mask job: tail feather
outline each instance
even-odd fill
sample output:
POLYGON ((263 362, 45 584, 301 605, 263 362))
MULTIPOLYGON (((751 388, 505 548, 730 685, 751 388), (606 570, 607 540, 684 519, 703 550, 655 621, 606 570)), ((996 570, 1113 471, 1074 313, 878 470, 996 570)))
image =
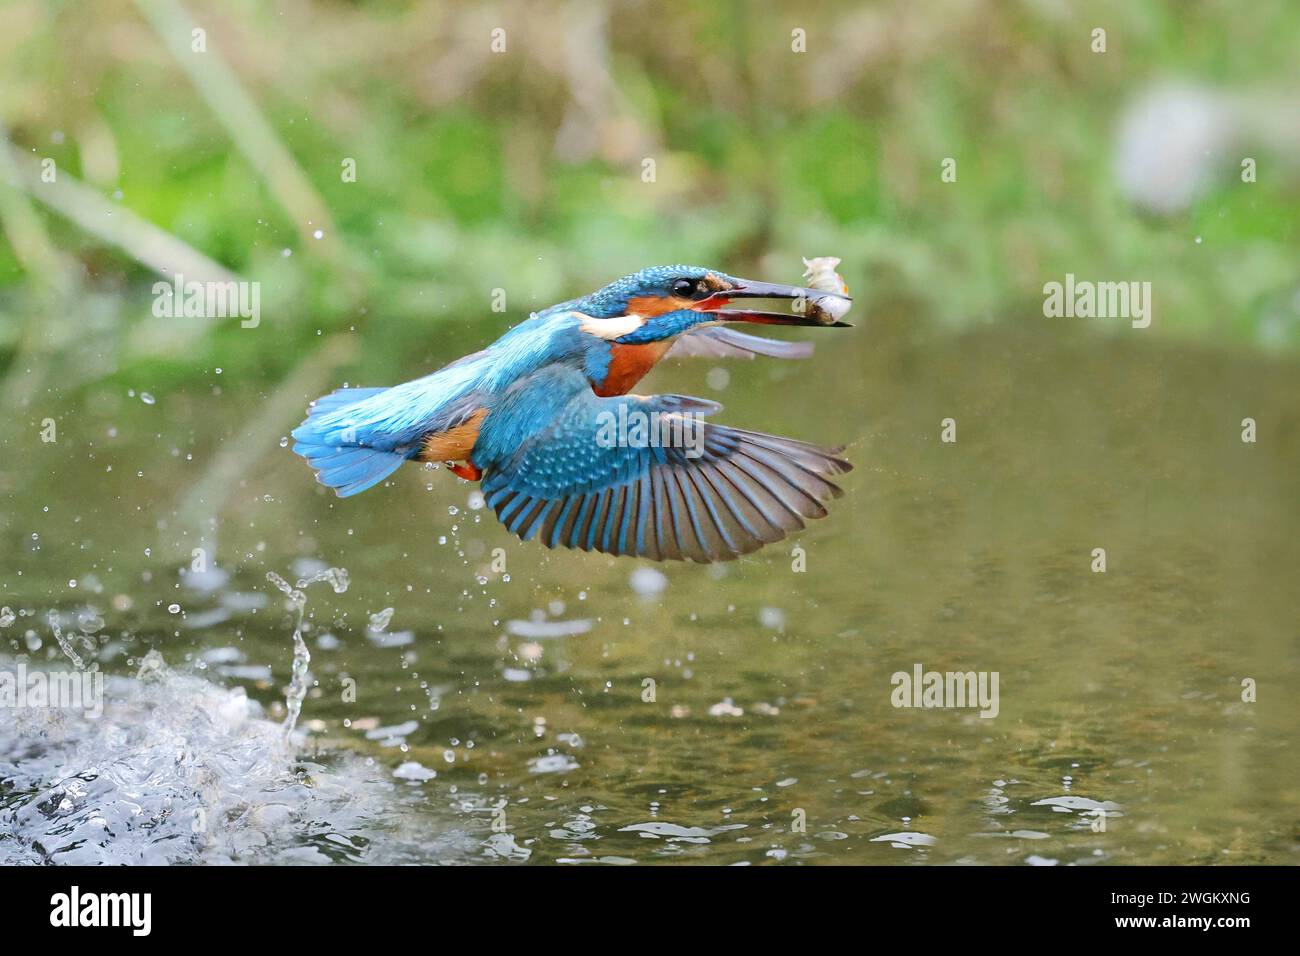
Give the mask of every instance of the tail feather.
POLYGON ((335 411, 388 390, 384 385, 380 387, 354 388, 340 388, 329 394, 316 399, 310 406, 308 420, 322 414, 335 411))
POLYGON ((317 481, 334 489, 339 497, 347 497, 364 491, 384 480, 408 458, 410 449, 400 447, 388 451, 363 445, 363 436, 352 434, 337 421, 328 422, 321 420, 387 389, 379 388, 343 388, 312 402, 307 418, 291 433, 296 440, 293 451, 305 458, 317 474, 317 481))
POLYGON ((318 465, 316 460, 308 458, 308 462, 317 470, 317 478, 319 482, 334 489, 339 497, 348 497, 366 490, 385 479, 407 459, 405 455, 365 448, 353 448, 340 455, 335 456, 326 464, 318 465))

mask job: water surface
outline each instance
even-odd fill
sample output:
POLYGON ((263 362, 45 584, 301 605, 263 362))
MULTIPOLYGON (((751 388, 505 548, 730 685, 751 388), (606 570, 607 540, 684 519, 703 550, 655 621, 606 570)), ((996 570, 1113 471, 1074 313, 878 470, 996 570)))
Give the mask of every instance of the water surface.
POLYGON ((84 613, 103 618, 85 654, 112 677, 99 722, 46 713, 0 714, 0 859, 10 862, 251 861, 291 862, 1076 864, 1297 862, 1300 779, 1296 758, 1300 439, 1295 362, 1171 348, 1157 334, 1070 329, 1041 320, 949 338, 929 333, 901 313, 876 317, 806 363, 734 363, 723 378, 709 363, 663 368, 647 387, 720 399, 722 421, 847 446, 855 468, 830 516, 794 539, 725 566, 657 565, 520 545, 447 472, 405 469, 384 487, 342 502, 327 493, 280 443, 308 395, 288 395, 289 417, 267 421, 274 390, 201 368, 184 387, 106 386, 74 406, 53 393, 35 401, 5 436, 0 601, 19 614, 0 634, 4 658, 67 668, 46 618, 52 609, 70 630, 84 613), (894 708, 890 675, 913 669, 998 672, 1000 713, 894 708), (297 736, 286 742, 279 728, 293 656, 293 615, 265 573, 298 580, 332 565, 348 569, 348 590, 310 585, 303 632, 312 660, 297 736), (56 444, 33 439, 47 414, 61 422, 56 444), (212 562, 207 574, 188 573, 196 547, 212 562), (1258 442, 1240 441, 1244 417, 1258 422, 1258 442), (943 419, 955 419, 956 443, 939 440, 943 419), (1241 700, 1245 678, 1258 681, 1258 701, 1241 700), (494 548, 505 548, 507 573, 492 570, 494 548), (1106 572, 1093 572, 1095 548, 1105 548, 1106 572))

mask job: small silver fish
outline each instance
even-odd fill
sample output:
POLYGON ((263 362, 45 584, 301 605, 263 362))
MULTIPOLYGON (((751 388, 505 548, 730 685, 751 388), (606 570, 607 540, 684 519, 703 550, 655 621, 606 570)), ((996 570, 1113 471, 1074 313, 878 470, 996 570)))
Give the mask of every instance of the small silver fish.
POLYGON ((807 287, 831 294, 809 299, 806 305, 805 314, 814 318, 823 324, 830 325, 840 320, 850 310, 852 302, 848 297, 848 288, 843 278, 835 270, 841 261, 838 257, 816 257, 812 259, 802 258, 806 268, 803 276, 807 282, 807 287))

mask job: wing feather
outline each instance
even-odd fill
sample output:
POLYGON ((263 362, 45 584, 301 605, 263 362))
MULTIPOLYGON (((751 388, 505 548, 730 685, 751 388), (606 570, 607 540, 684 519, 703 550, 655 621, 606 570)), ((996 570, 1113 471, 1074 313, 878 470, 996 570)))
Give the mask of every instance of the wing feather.
MULTIPOLYGON (((825 503, 842 494, 831 478, 852 469, 835 448, 697 421, 692 441, 661 445, 654 444, 671 430, 651 427, 647 441, 610 442, 601 438, 602 421, 610 414, 625 421, 634 413, 667 415, 672 427, 683 423, 672 418, 716 410, 715 404, 680 396, 635 396, 597 397, 582 380, 556 402, 556 374, 549 375, 548 390, 527 406, 531 430, 524 433, 509 421, 496 427, 515 428, 509 451, 502 459, 484 463, 484 499, 507 529, 526 541, 536 536, 548 548, 564 547, 659 560, 689 560, 704 563, 737 558, 802 528, 806 520, 826 516, 825 503), (549 416, 537 411, 549 407, 549 416)), ((483 429, 493 427, 493 416, 488 416, 483 429)))
POLYGON ((771 339, 741 332, 725 327, 706 326, 695 328, 679 336, 666 355, 670 358, 735 358, 751 360, 757 355, 783 359, 803 359, 813 355, 813 344, 806 342, 794 342, 771 339))

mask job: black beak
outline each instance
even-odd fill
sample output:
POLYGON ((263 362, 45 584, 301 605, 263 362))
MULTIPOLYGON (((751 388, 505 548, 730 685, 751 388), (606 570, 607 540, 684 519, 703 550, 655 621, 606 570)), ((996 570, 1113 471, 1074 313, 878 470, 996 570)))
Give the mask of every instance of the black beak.
MULTIPOLYGON (((741 279, 732 279, 732 288, 716 293, 694 306, 697 310, 710 312, 722 321, 761 324, 826 327, 850 327, 849 323, 829 319, 829 310, 824 313, 818 304, 835 302, 838 306, 851 301, 849 297, 826 291, 741 279), (796 304, 794 313, 786 313, 722 308, 734 300, 748 298, 792 300, 796 304)), ((842 315, 844 309, 835 309, 842 315)))

